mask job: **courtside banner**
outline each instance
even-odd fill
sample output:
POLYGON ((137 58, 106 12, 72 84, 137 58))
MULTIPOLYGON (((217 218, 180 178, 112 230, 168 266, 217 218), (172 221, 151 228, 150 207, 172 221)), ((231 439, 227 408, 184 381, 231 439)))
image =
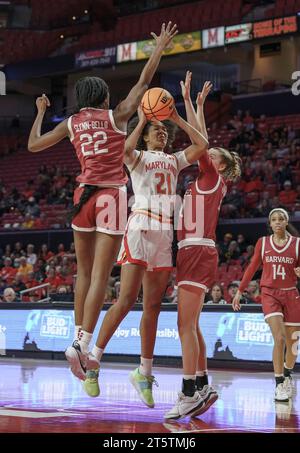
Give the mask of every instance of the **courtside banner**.
POLYGON ((117 49, 115 45, 114 47, 108 47, 103 49, 99 49, 82 52, 76 54, 75 59, 75 65, 77 68, 81 68, 97 66, 101 66, 112 65, 116 63, 117 49))
POLYGON ((210 48, 218 47, 220 46, 224 46, 224 37, 225 27, 215 27, 217 28, 213 28, 207 29, 202 31, 202 45, 203 49, 210 48))
POLYGON ((277 36, 292 33, 298 32, 297 20, 297 16, 291 16, 289 17, 285 17, 273 19, 257 22, 253 24, 253 38, 261 38, 277 36))
POLYGON ((130 61, 134 61, 138 58, 136 58, 137 48, 137 43, 135 42, 130 42, 132 43, 127 43, 121 44, 117 46, 117 63, 125 62, 130 61))
POLYGON ((230 26, 225 27, 225 39, 224 43, 226 44, 230 44, 251 40, 252 38, 252 23, 245 23, 247 24, 242 24, 230 26))
MULTIPOLYGON (((172 55, 180 53, 183 53, 200 50, 201 48, 201 31, 195 31, 197 32, 186 33, 175 36, 170 44, 163 53, 163 55, 172 55)), ((146 40, 137 42, 137 60, 147 59, 152 53, 155 46, 154 40, 146 40)))

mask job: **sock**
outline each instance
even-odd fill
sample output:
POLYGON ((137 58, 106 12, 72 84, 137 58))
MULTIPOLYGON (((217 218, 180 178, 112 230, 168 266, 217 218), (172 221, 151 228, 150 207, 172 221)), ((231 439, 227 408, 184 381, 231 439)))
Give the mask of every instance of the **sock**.
POLYGON ((282 375, 275 375, 276 387, 280 384, 284 382, 284 376, 282 375))
POLYGON ((139 372, 144 376, 150 376, 152 375, 152 371, 153 359, 148 359, 141 357, 141 362, 139 368, 139 372))
POLYGON ((186 396, 190 397, 194 396, 196 390, 195 381, 195 376, 188 375, 184 375, 183 377, 182 384, 182 393, 186 396))
POLYGON ((196 388, 199 390, 203 388, 204 386, 209 384, 208 379, 208 371, 206 370, 202 370, 204 371, 197 371, 196 374, 196 388))
POLYGON ((284 363, 284 377, 291 377, 293 370, 293 368, 287 368, 286 363, 284 363))
POLYGON ((93 350, 92 348, 92 353, 95 358, 100 362, 104 351, 105 350, 98 347, 96 346, 98 345, 94 345, 93 350))
POLYGON ((79 334, 79 337, 78 342, 83 353, 88 353, 89 345, 93 334, 85 331, 83 330, 81 330, 79 334))
POLYGON ((79 325, 75 325, 74 340, 78 340, 80 331, 81 331, 81 327, 83 326, 79 325))

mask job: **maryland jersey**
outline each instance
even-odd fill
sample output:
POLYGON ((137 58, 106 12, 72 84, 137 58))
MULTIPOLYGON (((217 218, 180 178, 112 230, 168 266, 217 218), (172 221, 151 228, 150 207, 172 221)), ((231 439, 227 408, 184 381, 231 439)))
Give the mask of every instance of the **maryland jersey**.
MULTIPOLYGON (((260 239, 261 243, 261 257, 263 268, 262 276, 260 283, 261 287, 284 289, 296 288, 297 278, 293 268, 299 267, 299 243, 300 239, 292 236, 289 237, 288 241, 284 247, 278 247, 273 240, 273 236, 268 236, 260 239)), ((260 248, 260 244, 258 243, 256 248, 260 248)))
POLYGON ((145 212, 152 214, 163 215, 170 218, 173 214, 176 196, 176 190, 178 175, 182 169, 190 165, 186 158, 184 151, 179 152, 169 155, 163 152, 151 151, 135 151, 136 158, 133 164, 127 166, 130 172, 134 197, 134 203, 132 207, 132 211, 145 212))
POLYGON ((204 173, 199 176, 191 185, 187 190, 185 194, 182 209, 179 218, 179 222, 177 235, 179 243, 178 245, 179 249, 183 247, 194 245, 203 245, 214 246, 216 238, 216 229, 219 213, 223 198, 226 194, 227 189, 225 181, 216 171, 208 155, 202 159, 206 167, 204 173), (207 180, 212 181, 214 186, 207 184, 207 180), (209 190, 203 190, 206 186, 213 187, 209 190))
POLYGON ((81 173, 77 178, 78 182, 102 187, 123 186, 127 181, 127 177, 123 166, 124 150, 126 133, 117 128, 114 121, 112 110, 105 110, 93 108, 84 108, 78 113, 70 117, 68 121, 68 127, 71 141, 75 148, 81 167, 81 173))

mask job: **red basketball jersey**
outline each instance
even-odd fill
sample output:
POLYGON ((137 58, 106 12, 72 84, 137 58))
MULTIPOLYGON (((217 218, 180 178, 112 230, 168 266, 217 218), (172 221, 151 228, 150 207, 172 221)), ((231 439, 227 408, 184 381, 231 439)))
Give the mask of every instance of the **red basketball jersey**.
POLYGON ((190 245, 204 245, 209 240, 207 245, 215 245, 211 242, 216 240, 216 228, 220 209, 222 202, 227 190, 226 184, 222 176, 219 175, 211 161, 210 157, 207 155, 200 160, 200 165, 204 172, 195 180, 187 190, 185 194, 179 222, 177 235, 179 242, 179 248, 190 245), (211 187, 210 191, 207 187, 211 187))
POLYGON ((68 127, 70 135, 70 139, 75 148, 81 167, 81 173, 77 178, 77 182, 105 187, 118 186, 122 186, 127 183, 127 176, 124 170, 123 162, 126 133, 117 128, 114 121, 112 110, 105 110, 93 108, 82 108, 80 112, 71 116, 68 121, 68 127))
POLYGON ((261 248, 261 256, 263 267, 262 278, 261 276, 260 286, 263 287, 282 289, 294 288, 297 284, 297 277, 293 269, 299 265, 299 244, 300 238, 290 236, 287 243, 284 247, 280 247, 276 246, 273 240, 273 236, 262 237, 261 248))

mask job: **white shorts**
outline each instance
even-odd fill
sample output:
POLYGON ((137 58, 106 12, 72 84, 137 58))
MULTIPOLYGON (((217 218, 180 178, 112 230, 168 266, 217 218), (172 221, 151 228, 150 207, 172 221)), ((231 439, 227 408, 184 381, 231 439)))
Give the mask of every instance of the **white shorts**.
POLYGON ((122 242, 118 258, 118 264, 124 265, 127 264, 137 264, 145 267, 147 271, 173 270, 172 261, 172 252, 173 230, 172 224, 163 224, 158 220, 150 217, 144 214, 133 212, 128 219, 126 230, 122 242))

